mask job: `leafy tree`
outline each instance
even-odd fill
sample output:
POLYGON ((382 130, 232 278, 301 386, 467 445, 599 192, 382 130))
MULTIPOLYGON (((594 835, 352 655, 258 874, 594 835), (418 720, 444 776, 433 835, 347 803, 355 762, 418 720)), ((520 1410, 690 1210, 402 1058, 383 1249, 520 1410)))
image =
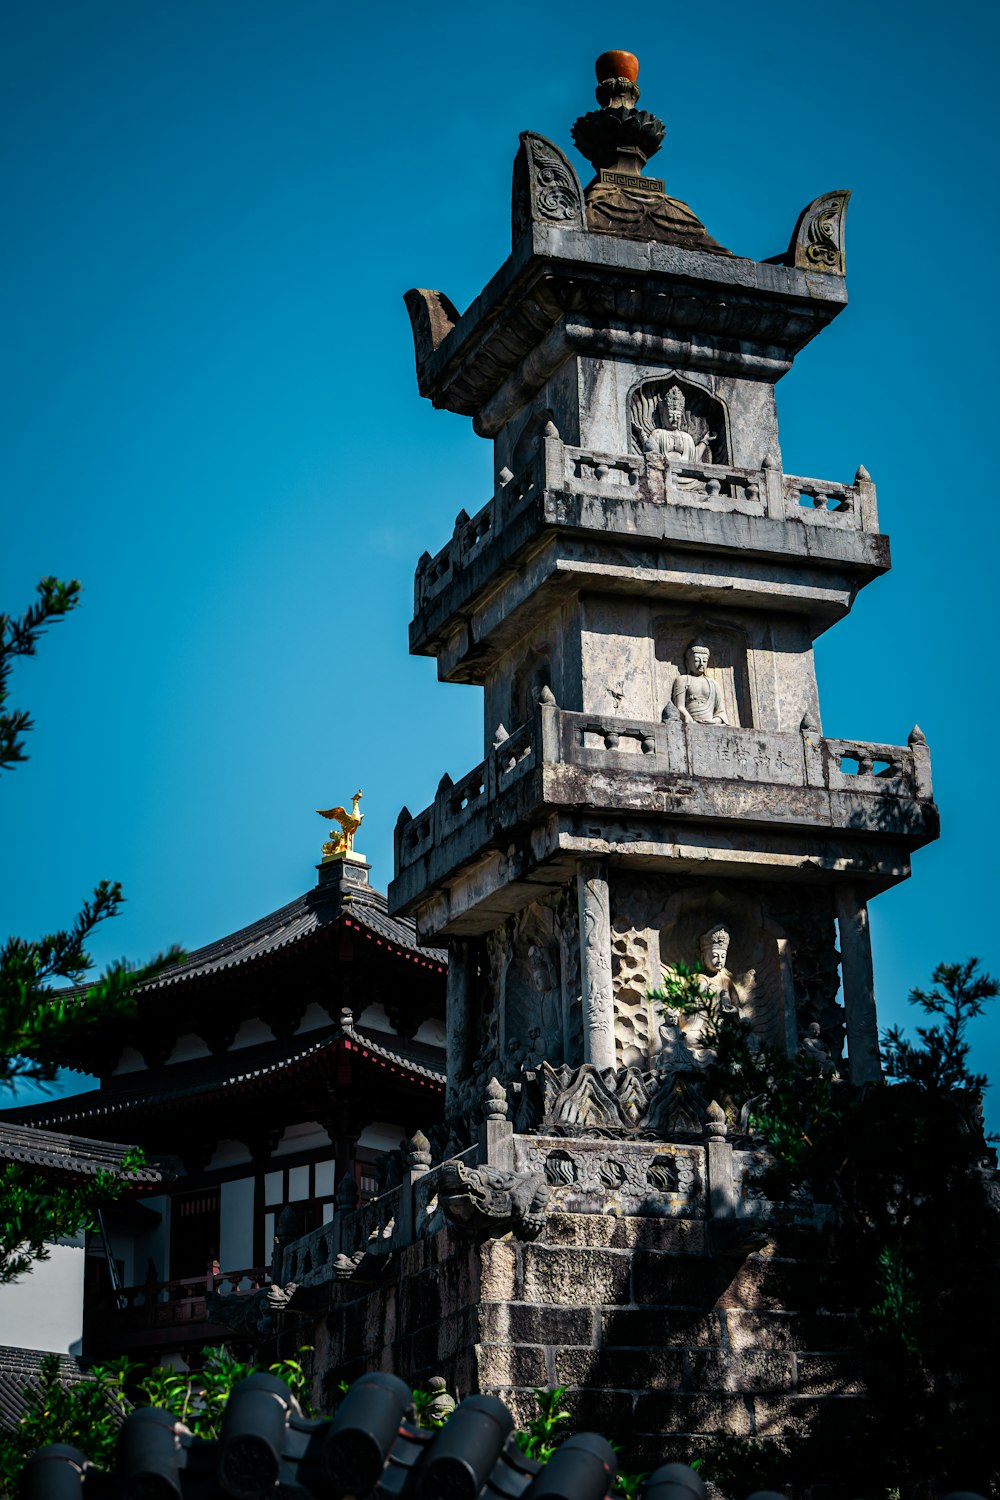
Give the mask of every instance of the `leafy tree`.
POLYGON ((77 579, 65 584, 51 576, 41 580, 37 587, 39 599, 20 616, 11 616, 0 612, 0 770, 10 770, 13 765, 26 759, 23 737, 34 726, 26 711, 7 707, 9 675, 15 658, 34 655, 38 639, 48 625, 61 619, 78 604, 81 585, 77 579))
POLYGON ((882 1038, 883 1056, 887 1074, 893 1080, 911 1083, 931 1093, 942 1094, 958 1088, 980 1094, 989 1085, 985 1074, 970 1072, 968 1066, 969 1046, 966 1035, 969 1022, 982 1014, 987 1003, 1000 993, 1000 983, 991 975, 979 972, 979 959, 970 958, 961 963, 941 964, 934 970, 932 981, 935 987, 929 992, 914 987, 908 999, 928 1014, 943 1017, 943 1025, 917 1028, 918 1044, 908 1040, 898 1026, 889 1029, 882 1038))
MULTIPOLYGON (((17 1082, 52 1083, 65 1058, 95 1025, 133 1012, 135 988, 183 956, 176 947, 138 969, 124 962, 112 963, 94 983, 82 982, 93 964, 86 946, 97 925, 118 912, 124 898, 118 882, 101 881, 68 929, 55 931, 32 941, 12 935, 0 945, 0 1091, 12 1092, 17 1082), (50 988, 52 981, 65 980, 71 988, 63 993, 50 988)), ((121 1174, 99 1173, 86 1185, 55 1185, 44 1173, 15 1164, 0 1166, 0 1284, 11 1282, 47 1256, 46 1242, 76 1233, 92 1224, 95 1209, 124 1188, 121 1174)), ((33 728, 27 711, 9 706, 9 677, 15 659, 34 655, 40 635, 79 604, 80 584, 47 577, 38 586, 38 600, 21 616, 0 615, 0 771, 8 771, 26 759, 24 736, 33 728)), ((125 1176, 143 1160, 135 1154, 122 1163, 125 1176)))
POLYGON ((703 1044, 717 1055, 690 1082, 707 1099, 715 1098, 769 1148, 775 1164, 764 1186, 775 1200, 806 1197, 835 1208, 835 1226, 815 1233, 811 1252, 801 1229, 773 1230, 780 1254, 808 1254, 814 1267, 816 1305, 856 1316, 869 1396, 867 1405, 851 1416, 851 1442, 845 1449, 843 1421, 833 1402, 803 1439, 714 1439, 704 1445, 704 1473, 730 1495, 808 1485, 826 1473, 871 1495, 905 1492, 920 1482, 988 1494, 995 1475, 991 1384, 982 1374, 993 1367, 1000 1340, 1000 1313, 994 1289, 1000 1276, 1000 1203, 994 1156, 982 1134, 981 1106, 986 1077, 969 1069, 968 1026, 1000 992, 1000 983, 972 959, 936 967, 931 990, 913 989, 910 1002, 936 1020, 909 1037, 894 1026, 881 1038, 887 1083, 854 1088, 805 1056, 789 1058, 768 1046, 756 1046, 693 970, 674 970, 656 996, 670 1011, 701 1015, 703 1044))

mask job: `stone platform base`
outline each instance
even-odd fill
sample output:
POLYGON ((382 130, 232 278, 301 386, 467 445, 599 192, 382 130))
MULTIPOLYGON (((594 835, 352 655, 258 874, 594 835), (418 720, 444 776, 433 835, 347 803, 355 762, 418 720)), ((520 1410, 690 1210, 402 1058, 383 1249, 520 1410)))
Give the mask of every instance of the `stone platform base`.
POLYGON ((339 1383, 372 1369, 389 1369, 417 1385, 441 1374, 456 1397, 479 1391, 499 1395, 522 1423, 534 1413, 533 1386, 567 1385, 566 1402, 578 1427, 599 1431, 622 1445, 626 1466, 643 1467, 675 1458, 691 1462, 710 1434, 762 1436, 803 1431, 822 1408, 836 1401, 847 1432, 855 1403, 865 1399, 859 1360, 852 1348, 853 1318, 845 1312, 816 1311, 824 1306, 822 1242, 800 1230, 772 1230, 766 1242, 748 1250, 744 1227, 691 1219, 624 1218, 549 1213, 542 1238, 528 1244, 507 1238, 473 1242, 448 1227, 398 1252, 380 1285, 360 1288, 355 1281, 330 1286, 331 1306, 315 1332, 316 1395, 320 1409, 330 1409, 339 1383))

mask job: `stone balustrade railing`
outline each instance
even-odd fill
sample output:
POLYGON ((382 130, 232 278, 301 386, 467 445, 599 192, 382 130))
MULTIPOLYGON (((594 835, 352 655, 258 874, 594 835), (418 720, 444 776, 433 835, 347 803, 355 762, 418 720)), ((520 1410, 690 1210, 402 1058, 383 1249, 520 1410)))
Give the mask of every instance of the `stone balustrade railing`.
MULTIPOLYGON (((539 703, 531 719, 512 734, 498 740, 489 756, 457 784, 445 777, 433 804, 414 818, 404 812, 396 829, 397 872, 412 866, 466 826, 474 814, 508 795, 523 778, 538 769, 567 767, 655 776, 671 773, 719 782, 745 782, 866 795, 900 803, 932 799, 930 760, 926 743, 916 730, 908 747, 826 738, 809 730, 777 731, 714 725, 687 725, 677 716, 658 721, 562 710, 554 704, 539 703)), ((558 787, 547 787, 546 798, 558 801, 558 787)))
MULTIPOLYGON (((430 1167, 426 1138, 417 1135, 411 1142, 403 1182, 354 1209, 340 1201, 330 1221, 289 1243, 276 1253, 271 1276, 276 1283, 312 1286, 340 1278, 349 1279, 366 1255, 376 1261, 412 1243, 416 1238, 444 1223, 437 1204, 437 1184, 441 1166, 430 1167)), ((483 1154, 478 1142, 456 1158, 474 1166, 483 1154)))
POLYGON ((471 517, 463 510, 457 515, 451 540, 433 558, 425 552, 418 562, 415 577, 415 613, 432 600, 472 564, 488 542, 513 520, 530 501, 556 480, 548 450, 554 445, 561 449, 559 440, 544 440, 540 454, 536 454, 517 476, 503 470, 493 497, 471 517))
MULTIPOLYGON (((392 1255, 447 1225, 475 1234, 508 1232, 532 1236, 546 1213, 728 1220, 771 1218, 821 1223, 827 1211, 819 1204, 770 1202, 761 1191, 761 1178, 773 1161, 741 1128, 731 1140, 723 1109, 713 1102, 701 1127, 696 1123, 672 1141, 610 1128, 601 1136, 579 1138, 541 1128, 535 1133, 518 1133, 508 1117, 508 1093, 493 1078, 487 1088, 478 1141, 461 1154, 431 1168, 427 1139, 419 1134, 409 1143, 408 1166, 402 1184, 353 1213, 337 1214, 334 1220, 285 1246, 272 1271, 275 1284, 308 1287, 340 1281, 365 1286, 389 1273, 392 1255), (471 1199, 461 1207, 439 1201, 444 1173, 458 1161, 468 1168, 459 1197, 471 1199)), ((622 1084, 636 1086, 635 1068, 618 1070, 617 1080, 604 1074, 605 1091, 622 1084)), ((654 1073, 646 1073, 644 1086, 654 1099, 659 1087, 673 1088, 654 1073)), ((569 1092, 588 1069, 570 1077, 569 1092)), ((447 1187, 455 1194, 455 1175, 451 1170, 447 1187)))
POLYGON ((458 515, 451 540, 433 558, 426 552, 418 563, 415 578, 415 614, 471 566, 488 542, 506 528, 531 500, 547 491, 631 501, 685 506, 872 533, 879 532, 875 486, 863 467, 850 485, 785 474, 776 465, 768 464, 756 471, 727 465, 686 463, 651 454, 613 454, 571 446, 554 437, 541 439, 535 454, 517 475, 502 470, 494 496, 471 518, 463 509, 458 515))

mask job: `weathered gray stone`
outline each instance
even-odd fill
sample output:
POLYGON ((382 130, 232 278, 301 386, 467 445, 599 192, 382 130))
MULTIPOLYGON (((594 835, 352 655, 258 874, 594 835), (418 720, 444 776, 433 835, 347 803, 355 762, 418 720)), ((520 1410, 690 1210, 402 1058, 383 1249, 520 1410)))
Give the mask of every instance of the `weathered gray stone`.
POLYGON ((769 1351, 755 1351, 743 1353, 698 1351, 687 1355, 688 1377, 692 1391, 713 1391, 739 1394, 784 1393, 796 1388, 796 1371, 792 1354, 769 1351))
POLYGON ((726 1338, 724 1320, 717 1311, 642 1306, 603 1309, 602 1315, 602 1340, 607 1345, 630 1347, 658 1347, 681 1350, 723 1345, 726 1338))
POLYGON ((752 1430, 751 1409, 746 1398, 730 1395, 670 1395, 653 1392, 639 1394, 636 1399, 634 1417, 634 1431, 649 1433, 671 1433, 728 1434, 738 1436, 749 1436, 752 1430))
POLYGON ((628 1252, 605 1249, 569 1249, 537 1245, 526 1245, 523 1249, 523 1285, 525 1299, 571 1306, 578 1305, 581 1299, 581 1289, 585 1289, 587 1301, 593 1304, 618 1304, 628 1300, 632 1259, 628 1252))
POLYGON ((447 771, 430 806, 397 822, 391 908, 414 917, 419 939, 449 944, 447 1147, 462 1154, 435 1167, 420 1148, 393 1199, 339 1210, 334 1230, 287 1247, 332 1306, 316 1348, 329 1367, 441 1374, 458 1389, 491 1388, 529 1420, 531 1386, 561 1382, 577 1423, 657 1445, 676 1433, 762 1435, 806 1426, 824 1401, 848 1413, 864 1388, 848 1355, 856 1332, 848 1315, 823 1314, 822 1205, 768 1200, 769 1158, 747 1134, 751 1099, 720 1090, 725 1110, 701 1090, 723 1026, 740 1027, 748 1048, 807 1055, 819 1070, 861 1084, 880 1075, 866 902, 909 875, 912 852, 938 835, 926 741, 915 731, 905 746, 822 737, 813 643, 890 564, 873 482, 861 466, 852 484, 784 473, 774 389, 800 349, 844 308, 844 191, 825 194, 803 210, 786 253, 759 264, 728 252, 642 166, 663 135, 656 117, 634 112, 635 86, 601 79, 598 110, 577 121, 577 140, 599 171, 585 190, 559 146, 525 132, 514 169, 511 255, 463 315, 438 292, 409 293, 420 392, 494 440, 494 489, 483 505, 459 507, 450 541, 418 562, 410 650, 436 657, 440 677, 484 688, 484 760, 456 779, 447 771), (709 1022, 676 993, 696 962, 709 1022))
POLYGON ((684 1378, 683 1356, 680 1351, 669 1351, 647 1345, 633 1349, 621 1347, 594 1349, 566 1348, 555 1352, 555 1374, 558 1383, 576 1387, 632 1389, 641 1383, 645 1389, 653 1391, 676 1391, 681 1389, 684 1378))

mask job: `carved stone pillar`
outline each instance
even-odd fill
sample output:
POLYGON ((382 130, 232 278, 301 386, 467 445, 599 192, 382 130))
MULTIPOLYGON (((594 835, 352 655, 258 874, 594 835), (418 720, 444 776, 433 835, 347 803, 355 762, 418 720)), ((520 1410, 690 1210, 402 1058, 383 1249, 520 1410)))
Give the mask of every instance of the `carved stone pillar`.
POLYGON ((849 1069, 851 1081, 856 1084, 877 1080, 882 1076, 879 1049, 868 910, 866 900, 860 888, 855 883, 838 883, 836 890, 836 910, 839 930, 849 1069))
POLYGON ((447 1061, 446 1113, 449 1117, 454 1113, 457 1093, 467 1074, 469 1062, 469 1035, 474 997, 474 985, 476 969, 474 942, 468 939, 454 939, 449 944, 446 1003, 447 1061))
POLYGON ((579 910, 584 1059, 602 1071, 616 1066, 612 974, 609 888, 604 864, 596 862, 580 865, 577 873, 579 910))

